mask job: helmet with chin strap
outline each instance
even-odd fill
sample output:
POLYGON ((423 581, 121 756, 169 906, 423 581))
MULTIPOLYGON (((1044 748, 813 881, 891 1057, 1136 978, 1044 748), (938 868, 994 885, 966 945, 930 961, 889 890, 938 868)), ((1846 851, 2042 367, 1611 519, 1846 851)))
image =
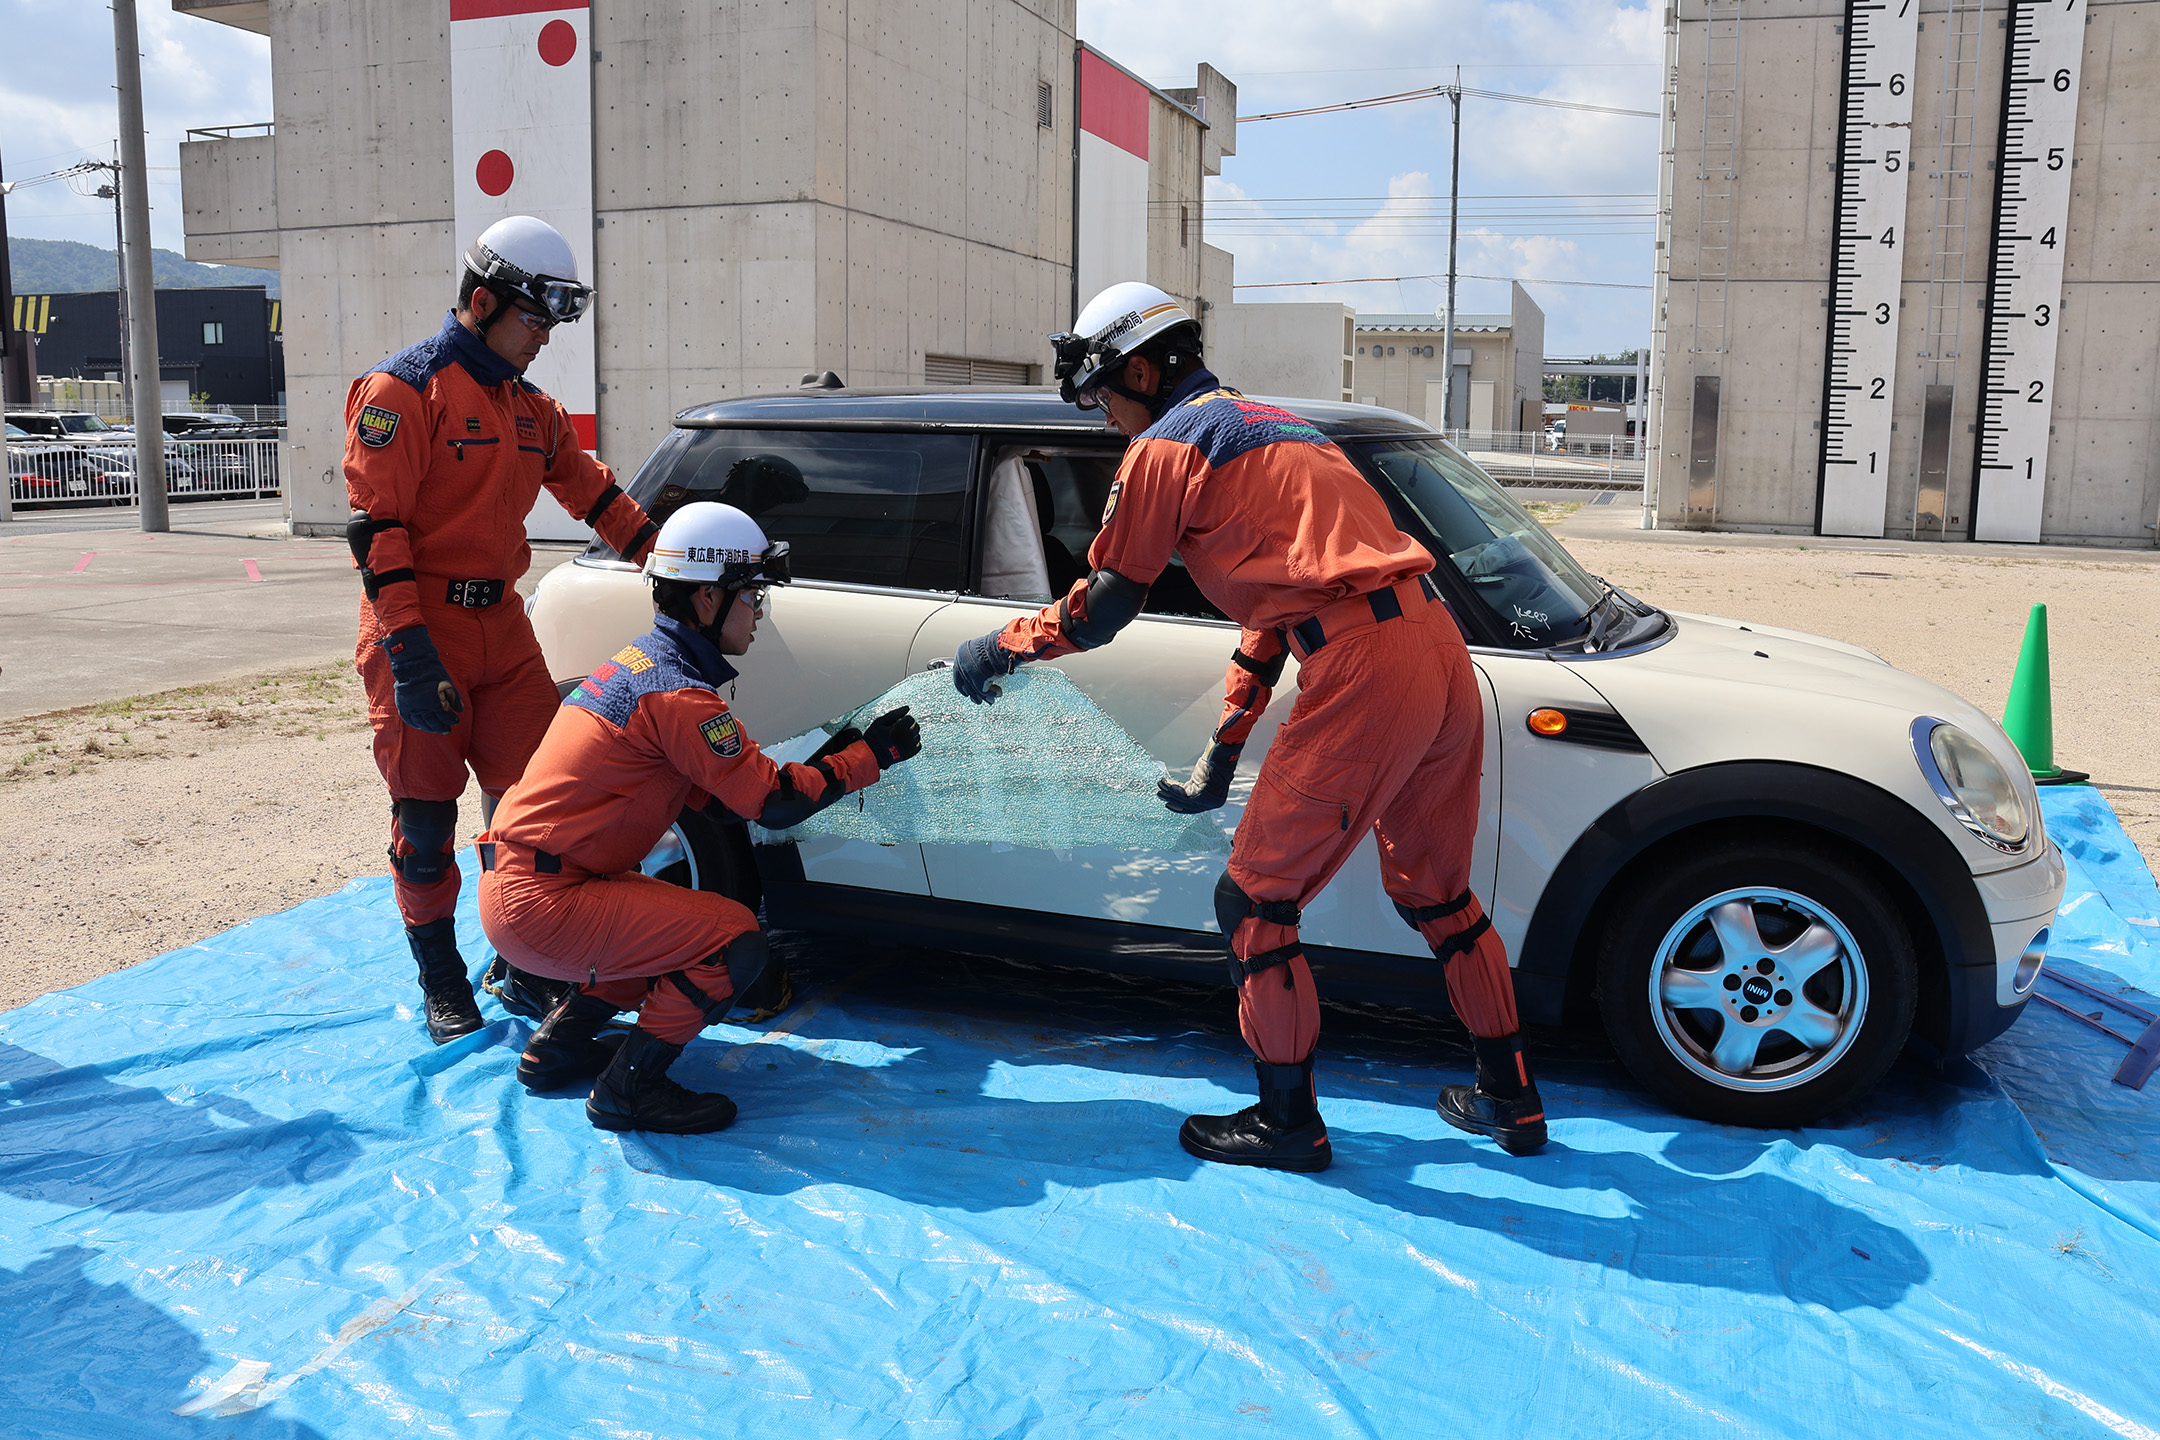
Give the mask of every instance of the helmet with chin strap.
POLYGON ((1121 282, 1101 291, 1079 312, 1074 331, 1050 336, 1056 358, 1054 373, 1063 399, 1084 409, 1098 408, 1100 391, 1106 389, 1158 413, 1168 397, 1167 383, 1158 395, 1147 396, 1128 390, 1117 380, 1127 360, 1146 349, 1165 349, 1166 368, 1174 369, 1181 353, 1197 363, 1200 337, 1197 325, 1174 297, 1159 288, 1142 282, 1121 282))
POLYGON ((589 306, 593 289, 579 282, 576 259, 567 241, 554 227, 535 217, 515 214, 487 228, 463 257, 463 269, 505 303, 479 324, 482 333, 510 307, 508 303, 514 296, 531 302, 556 323, 576 322, 589 306))
POLYGON ((701 501, 684 504, 664 521, 645 563, 644 572, 651 579, 676 581, 694 585, 716 584, 730 591, 790 582, 787 542, 770 542, 754 519, 732 505, 701 501))

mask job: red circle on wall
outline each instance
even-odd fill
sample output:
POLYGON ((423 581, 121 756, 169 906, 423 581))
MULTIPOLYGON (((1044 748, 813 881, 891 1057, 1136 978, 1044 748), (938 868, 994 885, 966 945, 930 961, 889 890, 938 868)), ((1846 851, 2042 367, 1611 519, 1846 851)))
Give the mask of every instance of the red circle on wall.
POLYGON ((476 167, 475 176, 477 183, 484 193, 490 196, 499 196, 507 191, 514 179, 514 166, 510 157, 501 150, 495 149, 487 152, 481 157, 476 167))
POLYGON ((576 30, 569 22, 558 19, 548 23, 539 34, 537 47, 541 58, 551 66, 562 66, 575 56, 577 46, 576 30))

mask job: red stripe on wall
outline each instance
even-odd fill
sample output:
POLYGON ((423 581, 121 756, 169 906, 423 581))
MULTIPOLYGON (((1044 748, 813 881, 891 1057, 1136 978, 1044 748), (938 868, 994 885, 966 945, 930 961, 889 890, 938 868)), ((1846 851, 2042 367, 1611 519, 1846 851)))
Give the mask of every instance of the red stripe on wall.
POLYGON ((589 0, 450 0, 450 19, 454 21, 546 12, 590 9, 589 0))
POLYGON ((570 418, 581 449, 591 452, 597 450, 597 437, 596 414, 571 414, 570 418))
POLYGON ((1081 52, 1079 114, 1081 128, 1145 160, 1149 154, 1149 88, 1085 48, 1081 52))

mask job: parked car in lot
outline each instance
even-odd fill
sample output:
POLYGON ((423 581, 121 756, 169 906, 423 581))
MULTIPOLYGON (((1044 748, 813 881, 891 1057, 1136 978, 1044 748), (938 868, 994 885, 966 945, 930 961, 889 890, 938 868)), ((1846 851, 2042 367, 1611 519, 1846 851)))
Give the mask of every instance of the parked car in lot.
POLYGON ((198 440, 273 439, 278 438, 278 426, 270 423, 245 420, 233 415, 209 412, 196 413, 167 413, 161 418, 166 435, 198 440))
MULTIPOLYGON (((1493 480, 1414 418, 1368 406, 1283 401, 1342 447, 1404 528, 1439 558, 1434 581, 1470 645, 1486 705, 1486 746, 1472 881, 1511 951, 1524 1018, 1538 1024, 1601 1021, 1630 1071, 1677 1109, 1717 1121, 1800 1124, 1866 1093, 1911 1037, 1946 1055, 1974 1048, 2015 1021, 2037 977, 2065 874, 2015 746, 1977 707, 1856 647, 1776 627, 1654 608, 1592 577, 1493 480)), ((1064 589, 1081 574, 1124 442, 1046 391, 840 391, 734 399, 684 411, 629 487, 655 519, 696 498, 737 502, 791 548, 796 584, 773 590, 758 643, 744 660, 739 710, 750 733, 772 743, 836 717, 1064 589), (743 493, 735 462, 757 454, 791 461, 805 483, 743 493)), ((1210 902, 1219 859, 1103 849, 1054 852, 995 845, 883 847, 832 838, 762 848, 687 811, 646 869, 755 899, 778 925, 1216 982, 1226 980, 1210 902)), ((1150 591, 1146 612, 1108 648, 1052 662, 1173 774, 1182 774, 1208 740, 1235 631, 1175 566, 1150 591)), ((1305 916, 1302 936, 1328 995, 1442 1007, 1440 968, 1383 896, 1371 837, 1305 916)), ((598 543, 546 576, 528 606, 555 679, 565 690, 651 624, 648 591, 635 569, 598 543)), ((1224 823, 1233 823, 1288 699, 1289 680, 1254 736, 1224 823)))
POLYGON ((133 435, 131 430, 113 425, 94 413, 53 411, 8 411, 5 420, 37 438, 64 441, 99 442, 133 435))

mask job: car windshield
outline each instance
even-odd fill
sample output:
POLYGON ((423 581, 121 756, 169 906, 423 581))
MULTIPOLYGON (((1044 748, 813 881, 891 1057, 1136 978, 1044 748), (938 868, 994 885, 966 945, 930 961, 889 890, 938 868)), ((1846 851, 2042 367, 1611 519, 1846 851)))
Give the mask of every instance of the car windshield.
POLYGON ((1503 487, 1436 438, 1407 435, 1348 446, 1352 453, 1385 478, 1424 523, 1513 644, 1528 648, 1567 644, 1584 639, 1592 630, 1592 613, 1605 593, 1605 585, 1587 573, 1503 487))
POLYGON ((32 438, 28 433, 10 422, 5 424, 5 434, 7 439, 11 441, 22 440, 28 440, 32 438))
POLYGON ((95 415, 86 414, 61 416, 61 424, 64 430, 72 434, 88 434, 108 432, 114 428, 105 423, 103 419, 95 415))

